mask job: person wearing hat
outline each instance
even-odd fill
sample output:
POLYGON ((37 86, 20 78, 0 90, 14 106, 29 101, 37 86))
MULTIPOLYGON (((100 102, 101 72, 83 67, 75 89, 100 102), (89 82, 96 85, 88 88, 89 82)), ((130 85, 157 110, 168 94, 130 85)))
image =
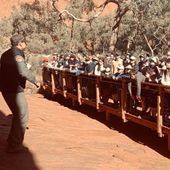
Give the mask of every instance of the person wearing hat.
MULTIPOLYGON (((86 87, 85 86, 87 93, 87 97, 90 99, 94 99, 96 94, 95 93, 95 84, 93 80, 92 82, 89 78, 88 81, 87 79, 85 83, 84 81, 84 83, 86 87)), ((93 60, 94 56, 90 55, 88 56, 89 60, 86 65, 85 68, 85 74, 89 75, 89 76, 94 74, 95 70, 95 68, 97 61, 93 60)))
POLYGON ((89 75, 90 75, 94 74, 95 68, 97 61, 92 59, 95 58, 91 55, 89 55, 87 59, 88 59, 87 64, 86 62, 85 73, 89 75))
POLYGON ((94 74, 98 76, 100 76, 104 73, 105 69, 104 64, 102 59, 100 59, 96 64, 94 74))
POLYGON ((156 57, 152 57, 150 60, 149 66, 147 67, 145 75, 146 77, 146 81, 154 83, 159 83, 160 81, 161 76, 158 68, 157 59, 156 57))
MULTIPOLYGON (((140 103, 141 101, 141 83, 145 81, 145 77, 142 73, 142 69, 144 60, 143 61, 143 56, 140 56, 140 61, 137 65, 136 61, 136 57, 132 56, 130 58, 130 63, 129 68, 131 65, 131 69, 130 76, 131 78, 136 80, 137 89, 136 92, 136 98, 140 103)), ((132 83, 130 82, 129 81, 128 86, 129 93, 132 99, 134 100, 134 98, 132 92, 132 83)), ((127 67, 126 70, 128 67, 127 65, 127 67)))
POLYGON ((123 60, 122 60, 120 55, 116 55, 112 61, 112 73, 115 74, 118 72, 118 67, 119 65, 123 65, 123 60))
POLYGON ((139 57, 138 68, 139 66, 139 70, 140 72, 143 66, 144 61, 145 63, 146 57, 144 55, 140 55, 139 57))
POLYGON ((28 69, 25 61, 24 50, 26 48, 26 44, 24 36, 20 34, 16 34, 11 37, 11 43, 12 47, 3 53, 0 60, 0 88, 2 95, 8 106, 13 114, 12 120, 12 124, 10 132, 7 140, 8 144, 7 149, 6 151, 11 153, 15 152, 19 152, 25 149, 23 146, 23 143, 25 131, 27 127, 28 119, 28 108, 24 92, 25 85, 27 80, 32 83, 36 86, 38 87, 38 85, 35 77, 29 69, 28 69))
POLYGON ((136 72, 135 76, 137 88, 136 94, 136 98, 138 102, 141 102, 142 101, 141 96, 141 85, 144 81, 145 83, 146 76, 145 78, 144 71, 148 65, 148 61, 146 57, 144 55, 140 55, 139 58, 140 59, 137 65, 136 66, 136 72))

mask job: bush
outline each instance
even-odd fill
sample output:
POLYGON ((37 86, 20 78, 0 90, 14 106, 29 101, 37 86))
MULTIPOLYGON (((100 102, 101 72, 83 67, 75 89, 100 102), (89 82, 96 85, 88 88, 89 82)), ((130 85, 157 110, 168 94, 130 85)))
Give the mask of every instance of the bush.
POLYGON ((55 46, 52 39, 50 35, 42 33, 39 34, 35 33, 33 34, 29 37, 27 38, 28 44, 28 50, 33 53, 42 53, 49 54, 53 52, 55 48, 55 46))

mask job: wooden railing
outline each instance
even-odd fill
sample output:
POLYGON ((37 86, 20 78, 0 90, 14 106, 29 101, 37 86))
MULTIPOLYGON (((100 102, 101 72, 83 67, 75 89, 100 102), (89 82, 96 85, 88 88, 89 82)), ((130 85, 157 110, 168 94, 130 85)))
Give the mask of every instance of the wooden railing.
POLYGON ((125 79, 119 80, 114 80, 111 78, 92 75, 83 74, 77 75, 68 71, 49 69, 48 70, 51 82, 49 87, 44 90, 49 90, 52 95, 60 94, 66 98, 70 98, 72 100, 73 106, 77 101, 80 105, 85 104, 93 107, 100 111, 104 112, 106 115, 106 119, 109 121, 112 114, 117 116, 121 118, 123 122, 131 121, 157 131, 159 137, 164 137, 162 136, 168 135, 168 150, 170 150, 170 117, 169 120, 169 124, 165 124, 164 121, 165 116, 164 113, 165 106, 164 102, 170 98, 169 86, 164 86, 159 84, 147 83, 142 83, 142 91, 143 99, 147 99, 145 104, 151 104, 154 109, 156 111, 154 115, 150 115, 143 110, 142 102, 141 104, 131 98, 128 91, 128 83, 132 81, 132 91, 136 91, 136 85, 135 81, 125 79), (116 106, 112 96, 117 95, 117 100, 116 106), (149 118, 145 117, 149 115, 149 118))

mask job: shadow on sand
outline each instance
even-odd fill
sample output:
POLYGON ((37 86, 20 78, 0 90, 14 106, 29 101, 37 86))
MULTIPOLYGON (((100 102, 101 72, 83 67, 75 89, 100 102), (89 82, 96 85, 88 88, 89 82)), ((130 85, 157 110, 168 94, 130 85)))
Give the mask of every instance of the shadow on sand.
POLYGON ((5 151, 7 143, 6 142, 7 137, 10 129, 11 119, 12 116, 11 115, 7 116, 1 111, 0 112, 0 170, 39 170, 38 166, 36 166, 32 153, 29 150, 21 153, 6 153, 5 151))
POLYGON ((170 160, 170 151, 168 151, 168 141, 167 137, 159 138, 156 132, 147 128, 143 126, 141 126, 132 122, 123 123, 119 117, 113 116, 112 117, 110 122, 107 122, 105 118, 105 113, 99 112, 96 111, 96 109, 86 105, 82 105, 81 108, 77 103, 75 107, 72 106, 72 102, 70 101, 69 103, 64 97, 60 96, 56 96, 55 99, 58 102, 62 105, 63 105, 70 108, 71 109, 76 110, 84 114, 93 119, 95 119, 99 121, 104 124, 111 129, 113 129, 123 134, 124 134, 130 138, 134 141, 142 144, 151 148, 163 156, 169 158, 170 160))

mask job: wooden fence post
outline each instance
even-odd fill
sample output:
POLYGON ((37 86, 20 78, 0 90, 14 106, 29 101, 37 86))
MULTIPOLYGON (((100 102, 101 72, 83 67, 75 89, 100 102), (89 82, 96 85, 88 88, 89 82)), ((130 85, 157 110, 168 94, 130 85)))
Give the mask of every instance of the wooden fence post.
POLYGON ((122 84, 121 95, 121 113, 122 119, 124 123, 127 122, 126 117, 126 102, 127 92, 127 88, 125 84, 125 82, 126 81, 122 80, 122 84))
POLYGON ((54 76, 55 71, 53 69, 51 72, 51 79, 52 91, 52 95, 56 94, 55 93, 55 87, 56 89, 55 85, 54 76))
POLYGON ((96 82, 96 108, 99 112, 100 110, 100 80, 99 82, 100 77, 97 77, 96 82))
POLYGON ((66 91, 67 93, 66 87, 66 83, 65 72, 63 70, 62 74, 63 88, 63 95, 66 99, 66 91))
POLYGON ((111 119, 111 115, 107 110, 106 112, 106 121, 110 121, 111 119))
POLYGON ((81 100, 82 96, 81 89, 81 83, 80 76, 78 76, 77 79, 77 89, 78 97, 78 101, 80 105, 82 104, 81 100))
POLYGON ((168 133, 168 151, 170 151, 170 133, 168 133))
POLYGON ((159 91, 159 93, 157 97, 157 132, 159 137, 163 137, 162 127, 163 123, 162 112, 162 108, 161 110, 162 106, 162 90, 160 86, 159 91))

